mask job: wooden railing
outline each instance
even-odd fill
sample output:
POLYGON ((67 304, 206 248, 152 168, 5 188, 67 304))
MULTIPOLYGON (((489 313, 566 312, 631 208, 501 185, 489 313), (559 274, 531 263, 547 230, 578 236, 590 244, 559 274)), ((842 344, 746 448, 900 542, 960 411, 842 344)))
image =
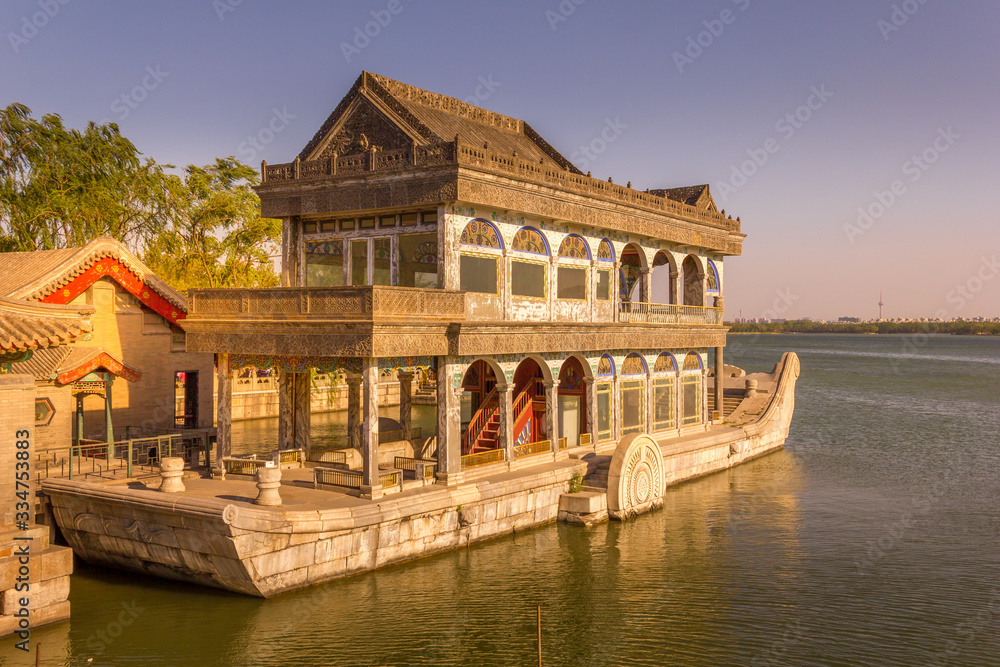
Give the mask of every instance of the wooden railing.
MULTIPOLYGON (((363 473, 359 471, 317 466, 313 468, 314 474, 314 488, 318 489, 324 486, 336 486, 357 489, 362 489, 364 478, 363 473)), ((384 488, 402 485, 402 471, 398 470, 380 471, 377 482, 384 488)))
POLYGON ((224 471, 226 475, 233 475, 256 476, 258 469, 270 467, 275 467, 274 461, 265 459, 257 459, 255 457, 224 457, 222 460, 224 471))
POLYGON ((551 451, 551 441, 546 440, 514 446, 514 458, 516 459, 539 454, 551 451))
POLYGON ((416 479, 433 479, 436 473, 437 461, 430 459, 423 459, 408 457, 394 457, 394 467, 400 470, 414 472, 416 479))
POLYGON ((639 302, 621 302, 619 306, 619 321, 627 323, 652 324, 707 325, 721 325, 723 321, 723 309, 719 308, 670 304, 663 304, 639 302))
POLYGON ((493 389, 486 397, 470 422, 465 432, 462 436, 462 451, 469 452, 479 439, 489 422, 497 412, 499 408, 497 389, 493 389))
POLYGON ((473 454, 469 454, 461 457, 461 466, 463 470, 480 466, 501 462, 506 459, 506 453, 504 449, 496 449, 473 454))

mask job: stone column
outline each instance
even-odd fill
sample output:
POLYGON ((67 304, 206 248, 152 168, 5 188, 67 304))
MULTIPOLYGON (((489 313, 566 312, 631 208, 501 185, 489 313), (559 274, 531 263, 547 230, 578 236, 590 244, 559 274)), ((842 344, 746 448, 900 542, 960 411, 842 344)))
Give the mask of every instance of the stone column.
MULTIPOLYGON (((30 470, 25 481, 30 488, 17 488, 16 470, 19 462, 18 453, 24 451, 30 466, 34 467, 34 414, 35 386, 33 376, 22 374, 0 374, 0 428, 3 436, 0 440, 0 531, 6 533, 14 528, 18 519, 18 507, 19 499, 15 492, 27 490, 32 508, 34 507, 34 489, 35 471, 30 470)), ((0 575, 9 576, 8 592, 2 597, 14 599, 13 583, 17 572, 17 558, 10 558, 0 562, 0 575)), ((35 512, 29 511, 27 519, 28 524, 34 524, 35 512)), ((14 542, 0 539, 0 547, 5 547, 14 542)))
POLYGON ((610 287, 611 291, 611 300, 613 307, 612 321, 616 322, 620 321, 621 299, 621 265, 619 261, 612 262, 610 287))
POLYGON ((294 406, 293 437, 292 448, 299 448, 308 449, 310 445, 311 417, 311 370, 293 374, 293 391, 294 406))
POLYGON ((412 383, 414 375, 412 372, 400 370, 398 376, 400 388, 399 420, 401 427, 402 435, 402 439, 409 442, 412 438, 412 383))
POLYGON ((596 385, 596 381, 594 377, 584 377, 586 399, 584 407, 586 415, 587 432, 591 434, 591 444, 596 446, 598 439, 598 430, 597 426, 598 410, 596 385))
POLYGON ((514 461, 513 451, 514 440, 513 427, 513 408, 512 403, 513 385, 505 383, 502 384, 498 383, 495 388, 498 396, 498 412, 500 421, 499 436, 499 444, 505 451, 508 465, 514 461))
POLYGON ((294 447, 294 384, 295 380, 294 374, 279 368, 278 375, 278 438, 277 449, 289 449, 294 447))
POLYGON ((671 270, 669 276, 669 302, 676 305, 680 304, 679 295, 679 281, 680 273, 676 270, 671 270))
POLYGON ((378 419, 378 392, 379 372, 377 358, 365 358, 363 363, 362 382, 363 389, 362 412, 362 451, 363 469, 362 496, 371 500, 382 496, 381 486, 378 482, 379 473, 378 456, 378 440, 379 436, 378 419))
POLYGON ((550 441, 552 451, 558 453, 558 440, 559 436, 558 425, 558 382, 552 380, 548 380, 543 383, 545 388, 546 412, 546 433, 547 437, 550 441))
POLYGON ((438 466, 437 476, 440 481, 448 485, 456 483, 461 477, 461 460, 460 387, 456 389, 453 384, 453 375, 459 370, 450 357, 438 357, 437 376, 437 429, 436 434, 438 466))
POLYGON ((221 461, 223 457, 228 457, 231 453, 231 412, 232 390, 230 356, 226 353, 218 353, 217 358, 217 414, 216 467, 222 467, 221 461))
POLYGON ((652 301, 652 271, 648 268, 643 268, 641 271, 641 278, 640 299, 642 302, 649 303, 652 301))
POLYGON ((715 407, 720 416, 720 421, 724 416, 724 347, 715 347, 715 385, 714 389, 715 407))
POLYGON ((347 374, 346 379, 348 390, 348 436, 349 446, 356 449, 360 452, 362 447, 362 433, 361 429, 362 423, 362 376, 354 374, 347 374))

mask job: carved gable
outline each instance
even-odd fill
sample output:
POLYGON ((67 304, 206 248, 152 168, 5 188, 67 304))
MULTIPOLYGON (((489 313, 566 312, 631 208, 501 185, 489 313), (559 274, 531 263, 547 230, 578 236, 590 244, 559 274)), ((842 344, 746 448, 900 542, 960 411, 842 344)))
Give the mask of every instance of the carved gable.
POLYGON ((408 149, 412 143, 410 137, 394 124, 369 101, 363 98, 349 113, 350 114, 317 158, 327 158, 335 152, 340 156, 363 153, 373 146, 380 150, 408 149))

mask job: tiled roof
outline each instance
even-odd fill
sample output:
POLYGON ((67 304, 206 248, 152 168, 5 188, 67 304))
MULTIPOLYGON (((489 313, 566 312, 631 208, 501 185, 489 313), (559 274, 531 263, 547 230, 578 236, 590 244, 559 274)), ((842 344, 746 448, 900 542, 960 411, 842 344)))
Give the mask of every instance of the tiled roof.
MULTIPOLYGON (((83 347, 74 345, 36 351, 28 361, 12 364, 12 372, 33 375, 36 379, 43 380, 55 379, 59 375, 79 369, 101 355, 105 355, 125 369, 130 373, 141 376, 141 370, 127 364, 103 348, 99 347, 83 347)), ((122 374, 111 368, 107 368, 117 375, 122 374)))
POLYGON ((379 101, 393 112, 415 134, 425 142, 453 141, 457 135, 464 142, 479 146, 487 145, 493 150, 511 155, 515 153, 519 159, 536 161, 550 168, 564 169, 579 174, 579 170, 523 121, 480 108, 458 99, 434 93, 369 72, 363 72, 349 92, 298 157, 306 161, 322 144, 353 100, 360 95, 379 101))
POLYGON ((89 319, 94 310, 92 306, 61 305, 45 304, 0 297, 0 355, 47 348, 65 344, 93 330, 89 319))
POLYGON ((664 196, 669 199, 693 206, 697 205, 703 194, 710 187, 706 184, 704 185, 689 186, 676 188, 649 190, 651 194, 655 194, 659 196, 664 196))
POLYGON ((0 253, 0 296, 37 301, 57 290, 104 257, 111 257, 121 262, 144 283, 170 303, 186 312, 188 308, 187 298, 158 277, 121 243, 112 238, 100 237, 79 248, 0 253))

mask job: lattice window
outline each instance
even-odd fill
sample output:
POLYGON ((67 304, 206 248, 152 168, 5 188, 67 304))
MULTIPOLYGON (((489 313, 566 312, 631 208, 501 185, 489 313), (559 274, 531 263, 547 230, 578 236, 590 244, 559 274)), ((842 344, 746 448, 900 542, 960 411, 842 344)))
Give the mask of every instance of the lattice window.
POLYGON ((657 358, 654 367, 654 372, 676 372, 676 365, 672 356, 666 353, 662 353, 657 358))
POLYGON ((495 227, 483 220, 472 220, 466 226, 461 235, 460 239, 461 243, 471 245, 490 248, 500 250, 502 246, 500 238, 495 227))
POLYGON ((660 431, 674 428, 676 424, 676 383, 675 378, 658 378, 653 381, 653 431, 660 431))
POLYGON ((622 435, 644 432, 646 416, 645 405, 645 396, 646 392, 645 381, 640 380, 621 382, 621 413, 622 435))
POLYGON ((603 355, 599 360, 597 370, 597 375, 614 375, 614 364, 612 359, 607 355, 603 355))
POLYGON ((693 352, 687 354, 684 361, 683 370, 687 371, 692 370, 699 370, 702 368, 701 359, 699 355, 693 352))
POLYGON ((645 364, 643 360, 639 355, 632 353, 625 358, 622 365, 622 375, 644 375, 646 372, 645 364))
POLYGON ((311 254, 317 254, 328 255, 338 257, 343 257, 343 241, 340 239, 325 241, 314 241, 305 243, 305 252, 311 254))
POLYGON ((597 255, 597 259, 607 261, 613 261, 614 255, 612 247, 609 241, 603 239, 598 246, 597 255))
POLYGON ((544 239, 540 232, 531 228, 526 227, 520 229, 515 235, 511 246, 513 250, 537 254, 548 255, 548 249, 544 239))
POLYGON ((699 424, 702 420, 701 400, 702 392, 702 379, 700 375, 691 375, 681 377, 681 389, 683 404, 683 411, 682 420, 684 426, 699 424))
POLYGON ((589 247, 584 239, 575 235, 569 235, 562 242, 559 249, 559 256, 563 257, 579 259, 590 259, 590 254, 589 247))

